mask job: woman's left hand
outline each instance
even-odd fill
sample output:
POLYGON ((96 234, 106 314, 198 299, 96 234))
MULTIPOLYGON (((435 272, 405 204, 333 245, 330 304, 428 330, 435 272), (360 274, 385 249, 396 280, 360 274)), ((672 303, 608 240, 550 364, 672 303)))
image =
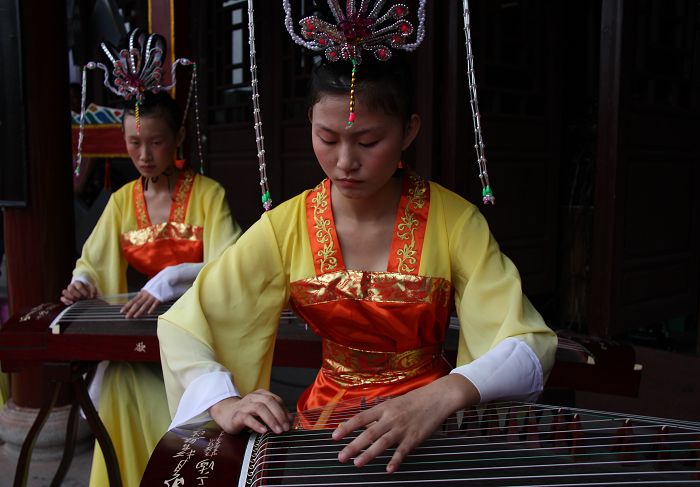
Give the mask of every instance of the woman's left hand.
POLYGON ((354 457, 354 464, 358 467, 365 465, 389 448, 396 446, 396 449, 386 468, 389 473, 396 471, 408 453, 434 432, 447 417, 459 409, 478 403, 480 399, 478 391, 469 380, 458 374, 451 374, 404 395, 386 401, 356 415, 333 431, 333 439, 339 440, 358 428, 367 427, 364 431, 339 453, 338 458, 342 464, 354 457))
POLYGON ((121 308, 120 312, 124 314, 127 319, 139 317, 145 313, 149 314, 154 312, 161 303, 159 300, 146 291, 141 290, 135 297, 130 300, 121 308))

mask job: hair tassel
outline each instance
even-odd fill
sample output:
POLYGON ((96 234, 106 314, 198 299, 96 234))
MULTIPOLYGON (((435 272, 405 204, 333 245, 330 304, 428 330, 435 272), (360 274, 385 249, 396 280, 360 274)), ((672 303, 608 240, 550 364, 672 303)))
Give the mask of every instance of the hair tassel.
POLYGON ((354 59, 352 59, 352 65, 350 93, 350 97, 349 114, 346 128, 352 127, 355 121, 355 89, 356 83, 357 61, 354 59))
POLYGON ((138 99, 135 104, 135 110, 136 128, 137 134, 140 135, 140 130, 141 126, 140 121, 140 102, 138 99))

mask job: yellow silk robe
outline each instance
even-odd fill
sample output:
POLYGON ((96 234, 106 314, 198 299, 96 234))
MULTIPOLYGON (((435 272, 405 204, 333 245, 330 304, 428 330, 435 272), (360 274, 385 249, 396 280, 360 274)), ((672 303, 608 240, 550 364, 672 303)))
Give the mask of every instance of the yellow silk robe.
MULTIPOLYGON (((163 414, 166 407, 165 393, 159 366, 142 363, 111 363, 105 372, 99 399, 99 412, 114 445, 119 462, 123 486, 138 486, 149 457, 168 425, 167 415, 163 414)), ((127 262, 122 246, 126 238, 133 242, 146 235, 146 240, 139 242, 145 248, 155 240, 161 240, 171 235, 167 232, 161 232, 163 224, 151 226, 146 207, 141 207, 139 197, 140 181, 136 180, 125 185, 113 194, 84 247, 73 273, 74 277, 85 276, 95 285, 101 295, 121 294, 127 292, 126 270, 127 262)), ((191 183, 188 199, 179 198, 186 192, 175 192, 171 218, 177 220, 178 240, 202 240, 204 262, 214 259, 236 240, 242 231, 233 219, 226 200, 224 189, 215 181, 199 174, 188 173, 191 183)), ((101 451, 96 442, 90 481, 92 487, 101 487, 109 484, 101 451)), ((135 252, 133 244, 129 250, 135 252)))
MULTIPOLYGON (((90 236, 84 244, 81 257, 77 262, 73 274, 74 278, 83 274, 95 285, 101 295, 113 295, 127 292, 126 272, 127 262, 121 247, 122 235, 132 234, 141 228, 134 199, 134 189, 140 180, 135 180, 125 185, 112 195, 90 236)), ((241 233, 241 229, 233 219, 226 201, 224 189, 215 181, 197 173, 186 208, 185 224, 190 227, 200 227, 204 253, 204 262, 208 262, 219 255, 222 251, 233 243, 241 233)))
MULTIPOLYGON (((333 261, 343 256, 332 232, 334 221, 309 208, 331 205, 330 195, 309 197, 307 191, 268 212, 216 261, 204 267, 192 287, 159 320, 158 332, 163 370, 171 416, 175 414, 183 392, 200 370, 204 374, 216 361, 231 371, 235 385, 242 394, 269 386, 272 357, 280 312, 293 296, 292 287, 300 282, 318 277, 318 272, 334 272, 333 261), (186 337, 198 343, 182 345, 186 337), (315 228, 309 231, 311 222, 315 228)), ((454 291, 454 302, 461 324, 457 365, 468 363, 482 355, 506 338, 513 337, 525 341, 536 354, 546 375, 553 365, 557 336, 548 328, 522 292, 519 274, 512 262, 501 253, 483 217, 473 205, 437 184, 429 183, 429 205, 417 275, 450 283, 454 291)), ((416 250, 409 244, 394 258, 404 259, 416 250)), ((395 232, 403 222, 410 225, 413 217, 398 214, 395 232)), ((358 299, 377 299, 370 295, 358 299)))

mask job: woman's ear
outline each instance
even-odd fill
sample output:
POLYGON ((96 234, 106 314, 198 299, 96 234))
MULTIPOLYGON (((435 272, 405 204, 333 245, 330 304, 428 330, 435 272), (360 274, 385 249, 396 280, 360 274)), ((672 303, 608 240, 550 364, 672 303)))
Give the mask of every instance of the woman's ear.
POLYGON ((419 115, 414 113, 410 117, 405 127, 402 145, 402 151, 407 149, 411 144, 418 134, 420 130, 421 126, 421 119, 419 115))
POLYGON ((313 121, 313 106, 312 106, 308 108, 307 115, 309 122, 312 123, 313 121))

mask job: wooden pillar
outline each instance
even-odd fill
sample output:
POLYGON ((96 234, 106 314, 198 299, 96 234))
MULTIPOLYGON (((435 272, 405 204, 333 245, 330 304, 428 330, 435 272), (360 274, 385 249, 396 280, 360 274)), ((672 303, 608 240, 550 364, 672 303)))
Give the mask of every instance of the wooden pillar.
POLYGON ((173 5, 173 0, 148 0, 148 28, 151 33, 157 33, 165 38, 167 45, 166 59, 164 63, 163 70, 165 74, 165 78, 168 83, 170 82, 169 73, 171 65, 176 58, 175 27, 175 13, 173 5))
MULTIPOLYGON (((11 312, 46 302, 58 301, 61 289, 69 282, 74 259, 74 238, 72 201, 70 120, 66 31, 66 1, 25 0, 21 4, 21 22, 25 100, 18 100, 25 108, 29 199, 27 208, 5 208, 4 225, 5 250, 7 263, 9 304, 11 312)), ((39 369, 14 374, 12 378, 12 399, 18 406, 35 408, 40 406, 44 390, 39 369)))
POLYGON ((619 271, 617 267, 620 241, 619 232, 619 212, 620 205, 617 196, 619 187, 618 168, 619 149, 618 145, 620 93, 621 52, 622 42, 623 0, 603 0, 601 18, 599 100, 598 134, 594 201, 592 258, 591 271, 591 288, 588 333, 607 337, 614 326, 614 318, 618 296, 619 271))

